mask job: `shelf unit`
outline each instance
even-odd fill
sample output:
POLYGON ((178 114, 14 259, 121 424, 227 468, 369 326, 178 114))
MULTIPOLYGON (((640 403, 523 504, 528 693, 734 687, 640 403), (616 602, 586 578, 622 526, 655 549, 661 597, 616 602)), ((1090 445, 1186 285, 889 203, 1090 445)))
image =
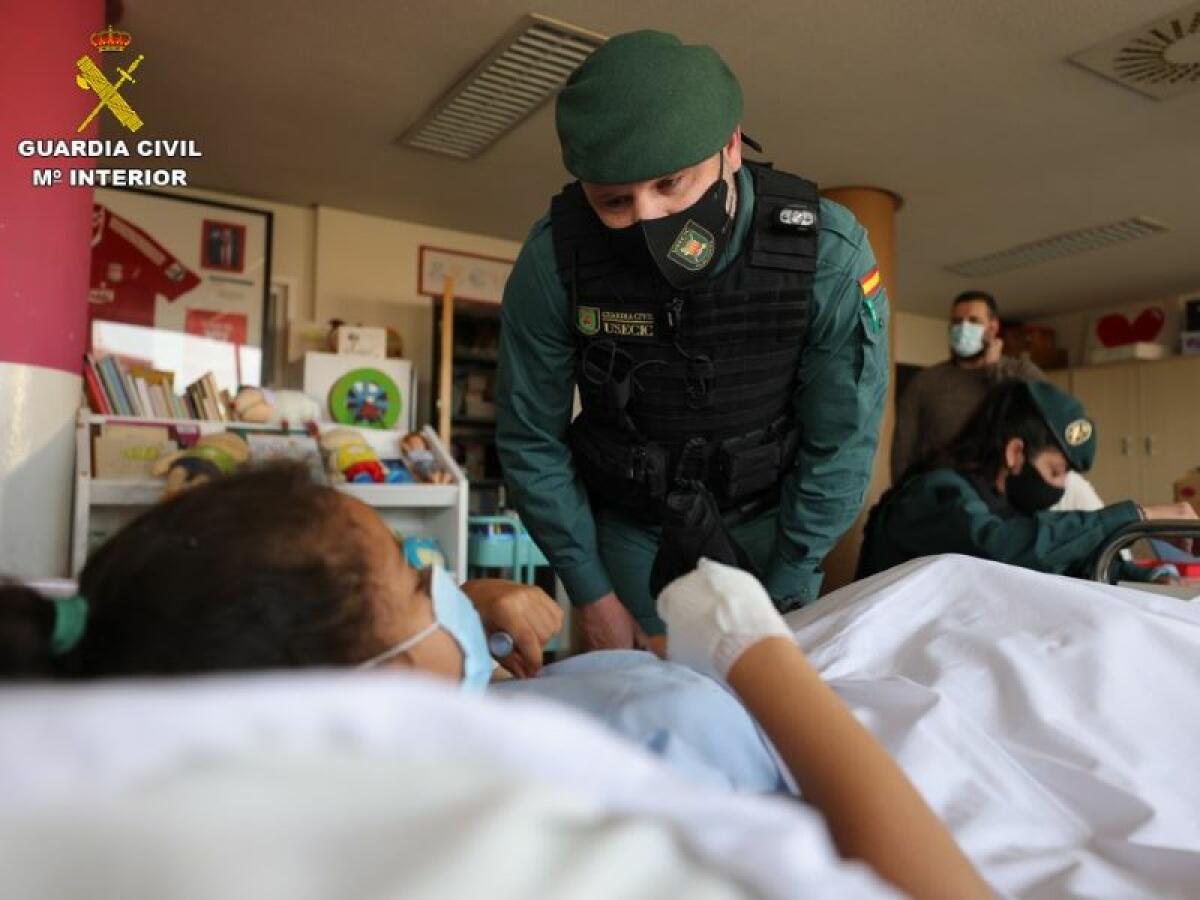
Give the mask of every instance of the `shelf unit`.
POLYGON ((495 514, 505 506, 505 489, 495 444, 495 418, 468 414, 464 405, 468 378, 493 383, 498 362, 499 304, 457 300, 450 289, 445 294, 435 300, 434 330, 435 416, 443 441, 470 478, 469 506, 472 514, 495 514))
MULTIPOLYGON (((97 479, 92 477, 92 438, 108 423, 127 423, 196 428, 203 434, 229 430, 270 433, 280 431, 276 426, 251 425, 246 423, 101 416, 81 411, 77 419, 76 479, 70 568, 77 577, 89 553, 108 537, 162 497, 163 481, 154 479, 136 480, 97 479)), ((446 556, 448 565, 460 582, 467 577, 467 534, 468 484, 461 470, 432 428, 427 426, 421 430, 439 462, 454 478, 453 483, 442 485, 411 484, 389 485, 338 484, 337 489, 373 507, 390 528, 401 533, 435 537, 446 556)), ((384 457, 395 457, 403 432, 357 428, 374 450, 384 457)), ((317 423, 321 432, 344 427, 335 423, 317 423)))

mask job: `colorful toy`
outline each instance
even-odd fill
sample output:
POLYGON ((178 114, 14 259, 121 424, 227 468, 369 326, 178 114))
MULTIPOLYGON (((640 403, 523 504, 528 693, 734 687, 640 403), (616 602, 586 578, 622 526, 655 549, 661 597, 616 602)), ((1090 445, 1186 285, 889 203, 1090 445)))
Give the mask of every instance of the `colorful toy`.
POLYGON ((317 421, 322 415, 319 402, 300 391, 288 390, 273 391, 254 387, 242 386, 233 402, 233 411, 239 421, 261 424, 281 424, 286 428, 289 423, 300 424, 317 421))
POLYGON ((403 437, 400 442, 400 450, 402 458, 415 479, 419 482, 437 484, 453 483, 453 476, 442 468, 425 439, 419 432, 411 432, 403 437))
POLYGON ((340 428, 321 434, 319 441, 322 451, 325 455, 326 467, 332 481, 366 484, 394 483, 399 480, 387 470, 376 453, 359 433, 351 429, 340 428))
POLYGON ((159 458, 155 463, 152 471, 155 476, 167 476, 163 498, 169 497, 184 489, 233 473, 250 459, 250 450, 245 440, 238 435, 230 432, 218 432, 204 435, 190 448, 159 458))
POLYGON ((392 428, 400 419, 403 405, 403 399, 399 388, 391 377, 378 369, 368 367, 351 370, 338 379, 330 389, 329 406, 334 421, 343 424, 382 429, 392 428))

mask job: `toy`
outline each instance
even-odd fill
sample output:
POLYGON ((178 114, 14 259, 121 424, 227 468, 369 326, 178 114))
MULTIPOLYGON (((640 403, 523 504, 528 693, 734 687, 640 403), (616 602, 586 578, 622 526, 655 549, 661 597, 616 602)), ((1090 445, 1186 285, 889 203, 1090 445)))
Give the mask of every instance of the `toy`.
POLYGON ((281 423, 285 426, 290 422, 298 424, 318 420, 322 414, 319 402, 300 391, 288 390, 273 391, 249 386, 242 386, 233 402, 233 411, 239 421, 261 424, 281 423))
POLYGON ((190 448, 159 458, 155 463, 152 471, 155 476, 167 476, 163 498, 172 496, 184 489, 233 473, 250 459, 250 451, 246 441, 239 436, 229 432, 217 432, 201 436, 197 443, 190 448))
POLYGON ((342 375, 331 387, 329 395, 329 407, 334 421, 343 424, 390 430, 399 421, 403 406, 403 399, 400 389, 389 375, 375 368, 365 367, 351 370, 342 375))
POLYGON ((318 440, 325 456, 326 468, 332 481, 368 484, 396 483, 399 479, 385 468, 379 457, 362 436, 352 429, 338 428, 322 434, 318 440))
POLYGON ((424 437, 418 432, 411 432, 403 437, 400 442, 401 455, 410 472, 416 480, 424 483, 443 484, 453 483, 453 476, 441 467, 424 437))
POLYGON ((400 544, 406 561, 412 568, 423 569, 433 564, 447 569, 445 556, 435 538, 406 535, 395 533, 396 538, 400 544))

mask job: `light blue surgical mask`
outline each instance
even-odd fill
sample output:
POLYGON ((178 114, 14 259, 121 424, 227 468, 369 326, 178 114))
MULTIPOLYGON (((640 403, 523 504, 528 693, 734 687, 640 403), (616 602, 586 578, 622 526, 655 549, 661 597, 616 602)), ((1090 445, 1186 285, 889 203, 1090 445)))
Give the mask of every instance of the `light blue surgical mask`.
POLYGON ((987 328, 983 325, 972 322, 959 322, 950 327, 950 343, 952 351, 956 356, 967 358, 980 354, 984 349, 983 338, 987 328))
POLYGON ((463 674, 462 687, 466 692, 481 693, 487 688, 494 666, 483 625, 472 602, 442 567, 435 565, 432 569, 430 587, 435 621, 416 634, 359 665, 360 669, 372 668, 414 647, 440 628, 450 634, 463 652, 463 674))

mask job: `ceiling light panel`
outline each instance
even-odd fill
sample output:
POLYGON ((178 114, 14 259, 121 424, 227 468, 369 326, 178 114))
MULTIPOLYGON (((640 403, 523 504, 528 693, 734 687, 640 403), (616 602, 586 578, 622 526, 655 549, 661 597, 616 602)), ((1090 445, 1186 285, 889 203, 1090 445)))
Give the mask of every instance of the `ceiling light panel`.
POLYGON ((1047 262, 1056 259, 1102 249, 1117 244, 1169 231, 1168 227, 1145 217, 1138 216, 1095 227, 1077 230, 1020 245, 995 253, 947 266, 945 270, 967 277, 990 276, 1047 262))
POLYGON ((405 146, 466 160, 475 158, 539 107, 563 85, 571 72, 608 38, 603 35, 532 13, 523 19, 495 45, 491 51, 424 116, 400 137, 399 142, 405 146))

